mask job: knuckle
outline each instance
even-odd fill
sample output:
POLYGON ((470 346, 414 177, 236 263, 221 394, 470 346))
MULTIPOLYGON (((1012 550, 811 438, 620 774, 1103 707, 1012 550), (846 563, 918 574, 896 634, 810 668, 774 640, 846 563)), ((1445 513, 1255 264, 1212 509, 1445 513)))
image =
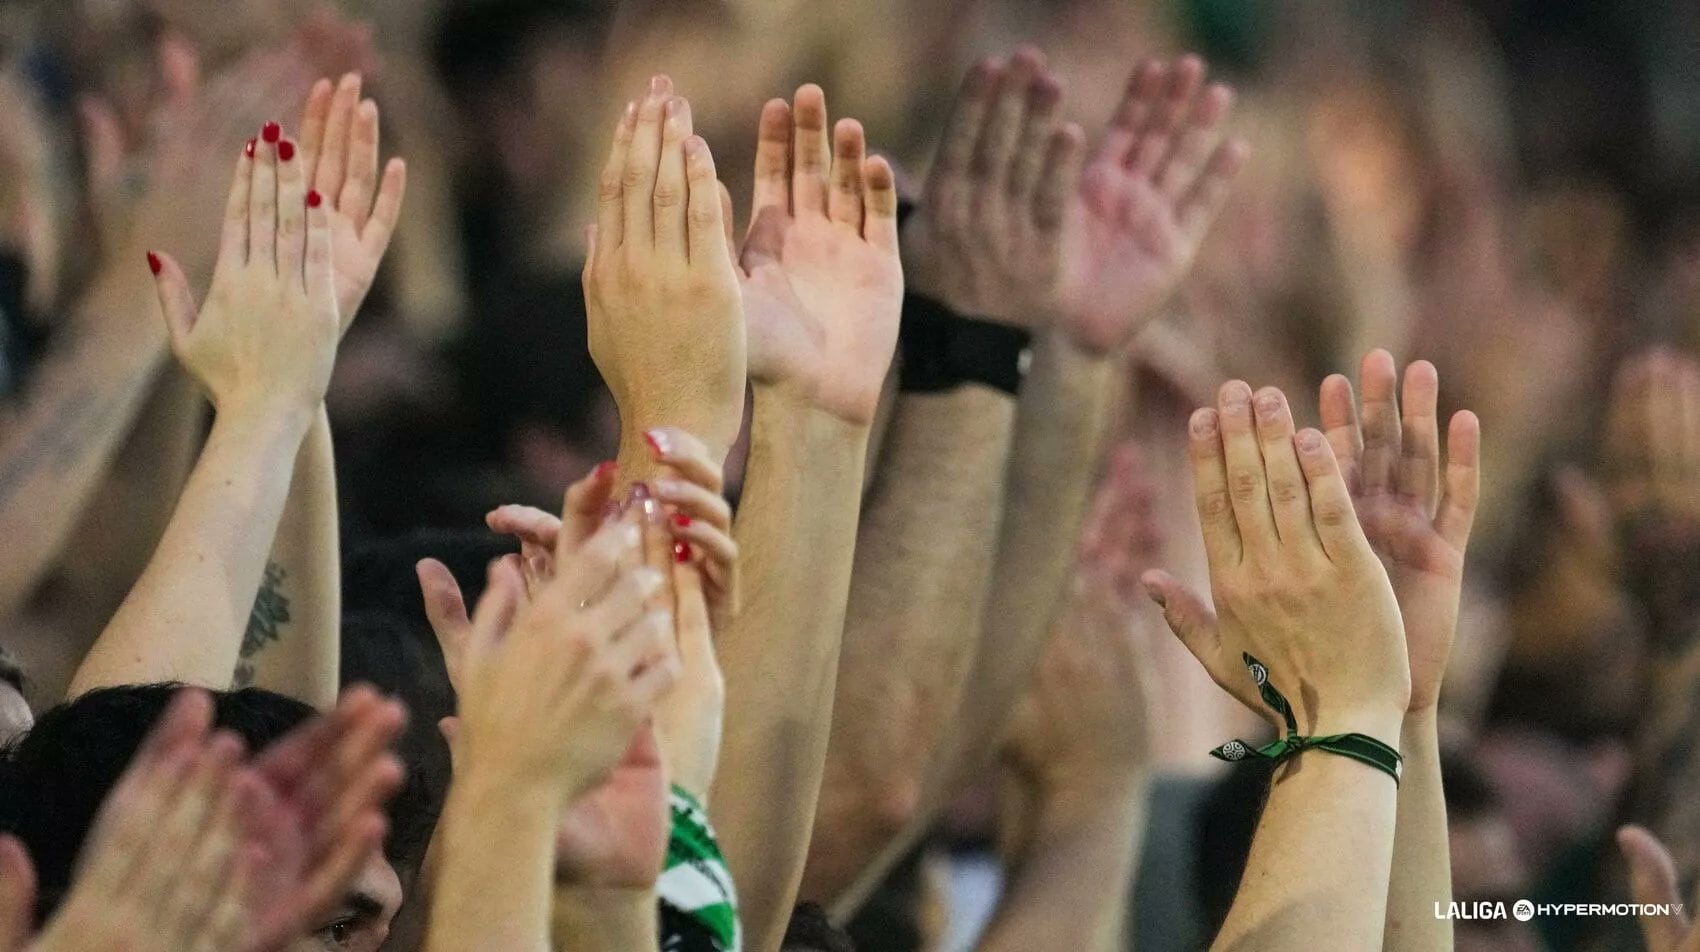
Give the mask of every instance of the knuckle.
POLYGON ((624 190, 636 190, 644 185, 648 177, 646 171, 642 166, 634 164, 627 164, 620 173, 620 182, 624 190))
POLYGON ((655 206, 666 208, 677 207, 684 199, 684 190, 675 183, 667 182, 657 184, 652 191, 652 200, 655 206))
POLYGON ((1335 500, 1313 501, 1312 507, 1314 520, 1320 525, 1331 528, 1337 528, 1348 524, 1355 517, 1353 511, 1347 506, 1335 500))
POLYGON ((613 172, 605 173, 600 179, 598 186, 598 196, 603 201, 614 201, 623 197, 624 185, 620 174, 613 172))
POLYGON ((1235 502, 1249 502, 1256 497, 1263 484, 1260 474, 1250 470, 1237 470, 1229 475, 1230 495, 1235 502))
POLYGON ((1297 481, 1285 478, 1279 478, 1271 481, 1269 488, 1270 495, 1273 502, 1280 505, 1285 505, 1295 503, 1303 498, 1304 492, 1297 481))
POLYGON ((1231 515, 1233 506, 1229 493, 1223 490, 1215 490, 1202 493, 1198 498, 1198 508, 1201 514, 1207 519, 1214 520, 1225 518, 1231 515))

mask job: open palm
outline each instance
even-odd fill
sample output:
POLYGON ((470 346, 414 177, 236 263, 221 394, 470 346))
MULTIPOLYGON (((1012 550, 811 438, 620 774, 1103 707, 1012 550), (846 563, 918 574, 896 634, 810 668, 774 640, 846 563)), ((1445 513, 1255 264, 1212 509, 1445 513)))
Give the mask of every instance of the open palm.
POLYGON ((1405 369, 1403 413, 1401 417, 1394 360, 1388 352, 1376 349, 1364 358, 1360 371, 1363 399, 1361 422, 1349 379, 1333 374, 1321 385, 1320 405, 1323 427, 1345 474, 1360 524, 1387 571, 1404 621, 1412 681, 1411 711, 1435 705, 1456 631, 1465 553, 1479 493, 1479 424, 1473 412, 1461 411, 1450 421, 1444 478, 1441 469, 1437 408, 1439 379, 1433 364, 1418 360, 1405 369))
POLYGON ((896 341, 904 285, 896 241, 896 196, 891 169, 882 158, 867 159, 860 124, 842 119, 833 133, 836 145, 829 160, 824 97, 817 86, 805 86, 797 92, 795 110, 781 99, 764 107, 758 148, 755 210, 738 265, 748 325, 749 368, 752 379, 796 390, 816 406, 850 423, 870 423, 896 341))
POLYGON ((373 100, 361 100, 362 78, 356 73, 348 73, 334 86, 327 80, 320 80, 312 89, 303 114, 301 139, 313 189, 318 192, 331 212, 333 265, 337 298, 345 330, 373 285, 377 269, 390 243, 401 208, 406 184, 405 164, 398 158, 389 161, 379 182, 379 112, 373 100))
POLYGON ((1222 141, 1222 128, 1232 104, 1232 92, 1221 84, 1202 85, 1204 68, 1198 57, 1186 56, 1172 64, 1150 60, 1137 70, 1104 142, 1084 172, 1077 197, 1066 210, 1061 234, 1062 266, 1057 292, 1057 318, 1079 343, 1099 352, 1123 346, 1166 301, 1190 266, 1248 152, 1240 140, 1222 141))

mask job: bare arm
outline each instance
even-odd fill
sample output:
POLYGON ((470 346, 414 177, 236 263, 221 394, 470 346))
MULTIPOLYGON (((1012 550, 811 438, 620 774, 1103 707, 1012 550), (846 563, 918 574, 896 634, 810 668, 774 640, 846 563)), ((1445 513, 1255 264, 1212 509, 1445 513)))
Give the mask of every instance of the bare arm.
POLYGON ((174 678, 206 686, 227 686, 237 660, 239 641, 288 492, 287 472, 328 383, 339 326, 330 255, 330 224, 323 206, 309 207, 301 161, 292 161, 294 144, 280 138, 273 126, 267 143, 239 159, 228 205, 220 266, 207 302, 197 315, 182 269, 169 257, 153 257, 173 350, 210 393, 218 410, 212 433, 153 559, 71 682, 73 694, 99 686, 174 678))
POLYGON ((971 385, 946 394, 906 394, 899 396, 859 529, 827 763, 812 837, 804 896, 833 897, 856 880, 871 857, 878 855, 915 817, 924 778, 973 659, 972 632, 984 604, 992 566, 983 556, 995 543, 1003 494, 1003 472, 1011 435, 1014 400, 989 388, 971 385))
POLYGON ((6 559, 0 561, 0 616, 16 612, 58 559, 62 549, 131 428, 167 354, 165 333, 152 316, 140 314, 136 302, 147 298, 144 278, 112 277, 104 286, 97 286, 76 309, 59 342, 36 372, 25 399, 6 423, 0 451, 0 536, 12 540, 6 559))
POLYGON ((847 118, 829 127, 824 93, 809 84, 797 90, 793 103, 773 99, 763 109, 758 142, 754 211, 738 267, 748 324, 749 372, 755 399, 745 490, 734 530, 742 555, 748 600, 717 644, 726 686, 726 737, 710 809, 730 869, 739 887, 748 946, 777 948, 797 899, 825 766, 871 426, 895 345, 903 282, 897 250, 896 195, 892 171, 883 159, 866 157, 861 125, 847 118))
POLYGON ((325 710, 335 703, 340 681, 340 557, 333 449, 327 415, 321 406, 298 450, 281 518, 241 643, 234 682, 239 686, 252 684, 293 697, 325 710))

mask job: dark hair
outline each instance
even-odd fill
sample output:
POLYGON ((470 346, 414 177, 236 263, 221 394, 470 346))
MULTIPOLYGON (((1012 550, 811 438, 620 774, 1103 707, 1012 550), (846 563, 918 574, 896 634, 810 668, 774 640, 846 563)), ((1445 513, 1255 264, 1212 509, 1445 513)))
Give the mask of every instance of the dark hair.
POLYGON ((846 932, 832 925, 825 911, 818 903, 804 902, 795 906, 784 936, 781 947, 782 952, 855 952, 855 946, 846 932))
MULTIPOLYGON (((0 828, 19 837, 30 854, 38 877, 37 915, 44 921, 64 898, 83 842, 100 807, 180 685, 160 683, 98 689, 45 711, 32 729, 10 744, 0 756, 0 828)), ((251 750, 259 751, 317 713, 312 707, 292 698, 255 687, 240 690, 210 692, 214 703, 213 725, 236 732, 251 750)), ((417 796, 405 789, 389 805, 393 832, 414 827, 408 814, 416 808, 417 796)))

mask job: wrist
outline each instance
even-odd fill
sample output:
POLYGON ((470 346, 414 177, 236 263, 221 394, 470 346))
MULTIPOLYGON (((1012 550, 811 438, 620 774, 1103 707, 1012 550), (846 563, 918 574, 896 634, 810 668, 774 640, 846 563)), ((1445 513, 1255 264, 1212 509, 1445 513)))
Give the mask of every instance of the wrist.
POLYGON ((298 400, 261 398, 222 401, 215 405, 214 425, 242 433, 292 435, 298 440, 303 439, 319 414, 319 405, 298 400))
POLYGON ((1354 705, 1336 710, 1324 710, 1317 715, 1308 729, 1308 735, 1313 737, 1355 733, 1366 735, 1397 750, 1401 750, 1402 736, 1406 713, 1403 705, 1389 701, 1384 703, 1354 705))

